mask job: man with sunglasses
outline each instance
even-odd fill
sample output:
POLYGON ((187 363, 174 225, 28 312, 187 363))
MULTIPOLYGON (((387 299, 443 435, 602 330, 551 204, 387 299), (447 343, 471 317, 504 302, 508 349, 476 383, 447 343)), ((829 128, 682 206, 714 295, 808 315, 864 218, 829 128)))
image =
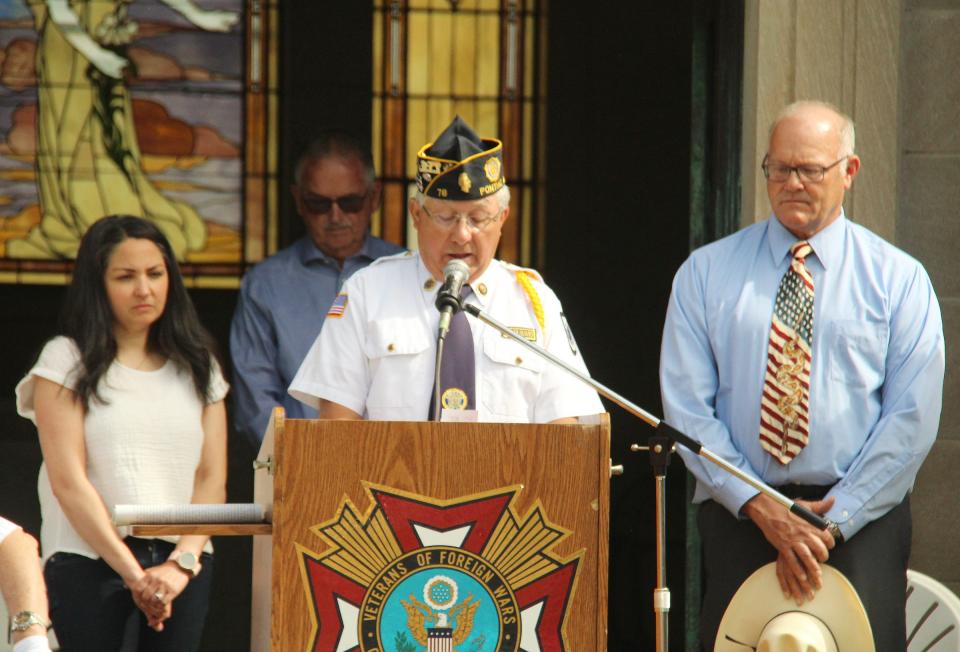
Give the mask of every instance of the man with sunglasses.
POLYGON ((828 561, 851 580, 867 610, 878 652, 905 650, 905 595, 911 531, 909 494, 918 470, 936 436, 941 408, 945 360, 943 331, 938 301, 921 263, 845 217, 842 202, 859 169, 852 120, 830 104, 808 101, 787 106, 775 120, 762 166, 773 216, 694 252, 676 274, 664 328, 660 374, 666 421, 741 469, 829 520, 826 532, 812 527, 766 496, 685 450, 680 452, 697 481, 698 524, 702 540, 705 585, 701 613, 701 642, 705 650, 713 650, 720 619, 737 589, 755 569, 775 560, 781 590, 799 605, 812 598, 821 586, 821 564, 828 561))
POLYGON ((439 314, 433 303, 444 279, 444 268, 453 260, 464 261, 470 274, 461 297, 510 327, 515 332, 583 370, 585 366, 562 315, 560 302, 536 272, 494 259, 503 226, 510 213, 509 192, 504 180, 500 140, 479 138, 459 115, 435 141, 422 148, 418 155, 417 193, 408 204, 418 239, 418 253, 381 258, 346 282, 290 389, 291 395, 319 409, 322 418, 389 420, 426 420, 439 414, 441 420, 465 420, 494 422, 573 422, 577 416, 596 414, 604 410, 595 391, 493 329, 461 312, 454 315, 444 349, 440 388, 435 388, 435 359, 439 314))
POLYGON ((231 329, 230 345, 234 369, 234 411, 236 427, 258 448, 274 406, 283 405, 289 418, 316 418, 317 411, 291 398, 285 391, 318 333, 331 304, 347 278, 377 258, 403 251, 401 247, 386 242, 369 234, 371 214, 379 207, 381 187, 376 178, 371 154, 357 139, 341 130, 329 130, 313 141, 296 162, 292 192, 297 210, 307 228, 304 237, 251 269, 244 277, 231 329))

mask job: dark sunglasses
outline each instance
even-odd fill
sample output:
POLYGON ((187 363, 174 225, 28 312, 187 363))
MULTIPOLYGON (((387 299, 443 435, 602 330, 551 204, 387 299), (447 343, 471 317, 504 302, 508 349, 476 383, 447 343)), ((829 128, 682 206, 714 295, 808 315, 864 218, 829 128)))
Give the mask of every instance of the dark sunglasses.
POLYGON ((364 208, 364 203, 369 193, 361 195, 348 195, 336 198, 332 198, 316 195, 301 195, 301 200, 303 205, 307 211, 313 214, 324 215, 329 214, 335 203, 342 212, 351 214, 360 212, 364 208))

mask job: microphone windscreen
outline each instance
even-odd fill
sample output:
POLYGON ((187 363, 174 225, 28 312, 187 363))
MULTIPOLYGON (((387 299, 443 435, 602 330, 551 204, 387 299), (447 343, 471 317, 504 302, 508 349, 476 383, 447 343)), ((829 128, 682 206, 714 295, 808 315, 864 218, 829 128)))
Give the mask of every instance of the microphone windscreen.
POLYGON ((443 271, 444 277, 446 279, 452 275, 455 276, 462 277, 464 282, 469 276, 469 267, 463 260, 457 259, 453 259, 448 262, 443 271))

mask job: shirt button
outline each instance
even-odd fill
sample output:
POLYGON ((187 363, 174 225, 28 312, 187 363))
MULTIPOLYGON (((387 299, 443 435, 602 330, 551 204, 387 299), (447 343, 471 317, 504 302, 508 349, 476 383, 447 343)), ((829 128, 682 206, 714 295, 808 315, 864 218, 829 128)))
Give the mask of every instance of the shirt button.
POLYGON ((477 288, 477 291, 482 295, 486 295, 487 291, 488 291, 487 287, 484 283, 480 283, 477 288))
POLYGON ((842 512, 842 516, 845 518, 847 518, 849 516, 849 512, 847 510, 843 510, 842 512))
POLYGON ((389 343, 387 347, 387 350, 390 352, 394 352, 396 348, 394 343, 389 343))
POLYGON ((431 290, 435 285, 436 283, 434 279, 430 278, 424 282, 423 289, 427 291, 431 290))
POLYGON ((517 356, 515 360, 515 363, 518 365, 522 364, 523 360, 520 356, 517 356))

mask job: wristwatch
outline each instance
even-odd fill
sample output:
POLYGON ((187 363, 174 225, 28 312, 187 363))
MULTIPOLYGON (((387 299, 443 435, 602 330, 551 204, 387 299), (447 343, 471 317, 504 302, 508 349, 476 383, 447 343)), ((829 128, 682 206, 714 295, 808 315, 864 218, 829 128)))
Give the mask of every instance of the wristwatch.
POLYGON ((15 633, 22 632, 33 626, 42 626, 45 630, 50 628, 50 623, 42 618, 37 612, 24 610, 19 612, 13 616, 10 622, 10 629, 9 631, 11 636, 15 633))
POLYGON ((185 550, 175 551, 170 555, 169 560, 174 561, 178 566, 182 570, 192 577, 196 577, 199 573, 201 569, 201 565, 196 554, 185 550))
POLYGON ((835 542, 839 544, 844 542, 844 537, 837 523, 833 522, 832 520, 826 519, 827 526, 827 530, 834 538, 835 542))

